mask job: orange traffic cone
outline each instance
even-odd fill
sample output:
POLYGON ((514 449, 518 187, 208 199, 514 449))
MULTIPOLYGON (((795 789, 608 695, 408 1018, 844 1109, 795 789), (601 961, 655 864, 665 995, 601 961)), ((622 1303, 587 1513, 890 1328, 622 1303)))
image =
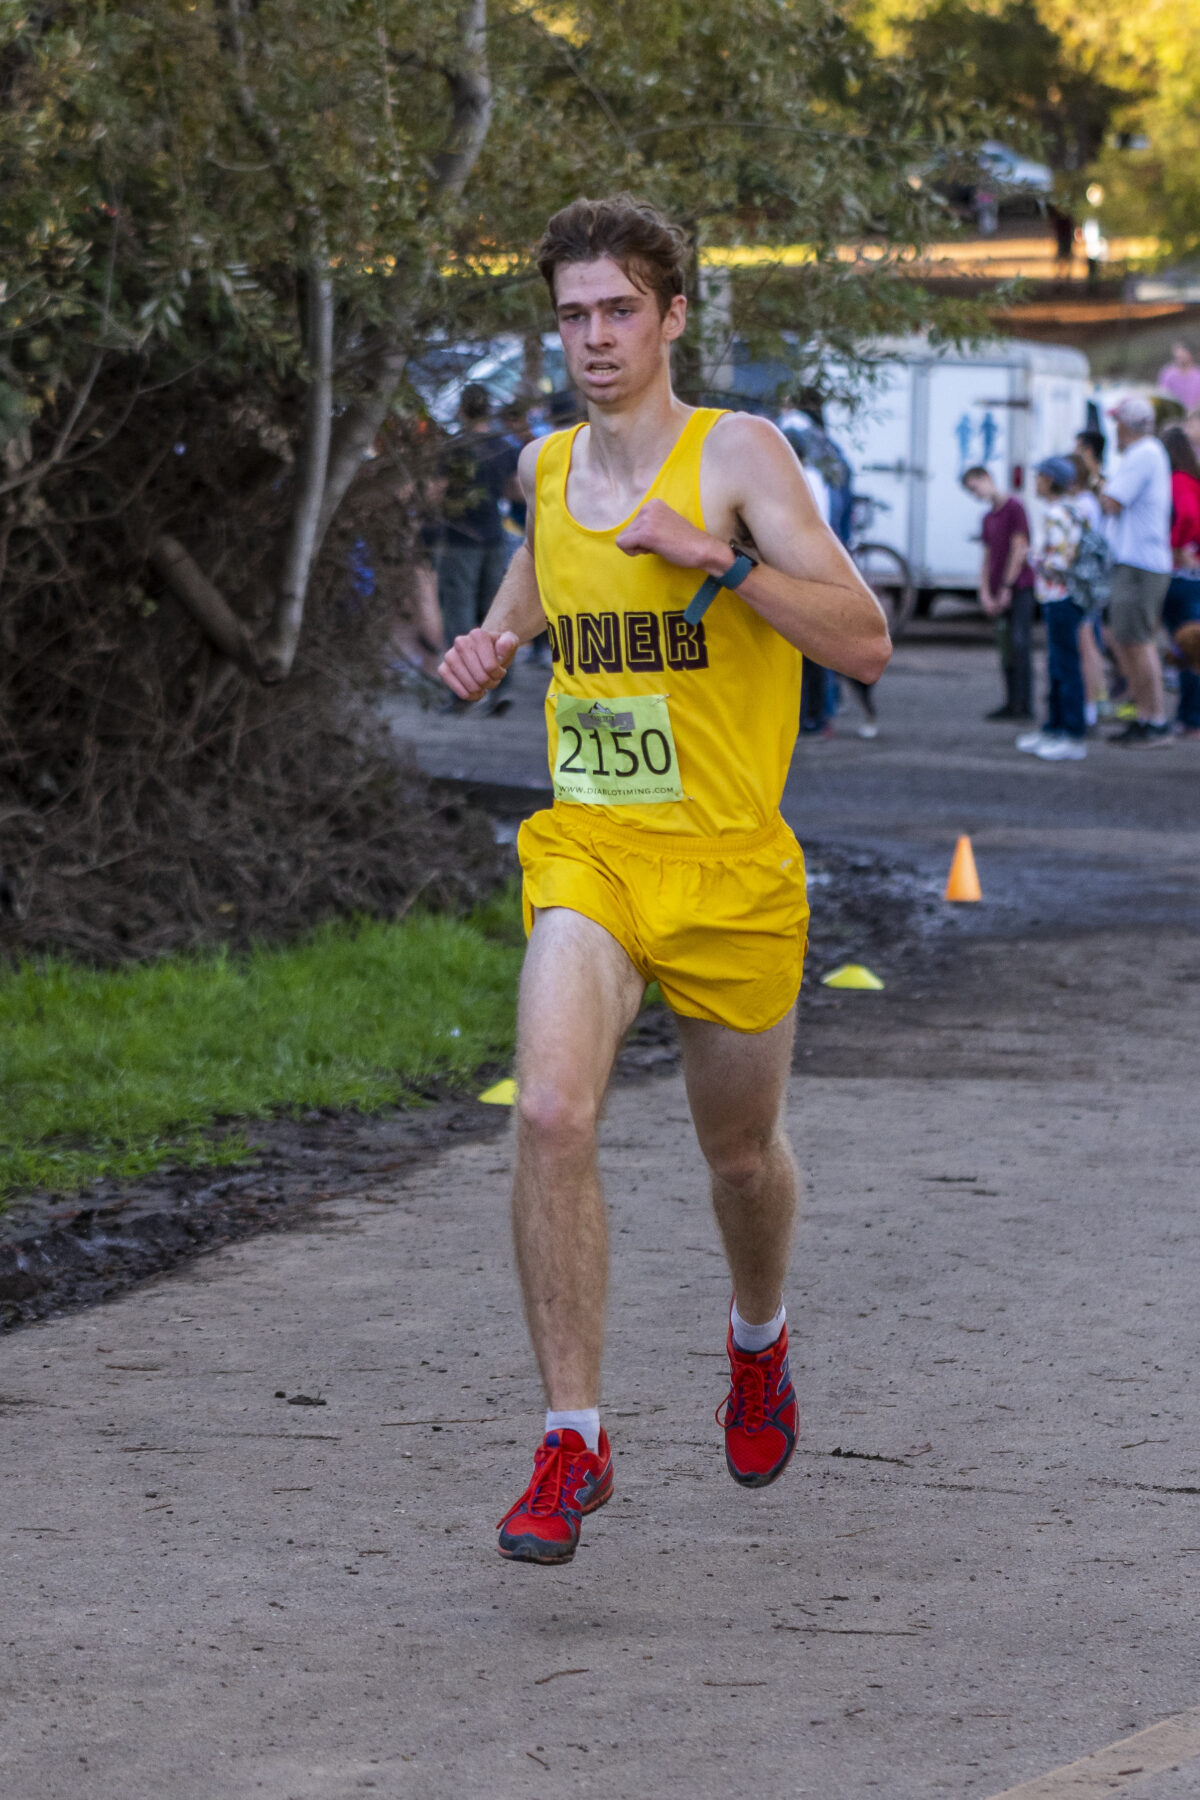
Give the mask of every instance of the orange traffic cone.
POLYGON ((982 894, 969 836, 963 835, 958 838, 943 897, 948 901, 957 902, 980 902, 982 894))

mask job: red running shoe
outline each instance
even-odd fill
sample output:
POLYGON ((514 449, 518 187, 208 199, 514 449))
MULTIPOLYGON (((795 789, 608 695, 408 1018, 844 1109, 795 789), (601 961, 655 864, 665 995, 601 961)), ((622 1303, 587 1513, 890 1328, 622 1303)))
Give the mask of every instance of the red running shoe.
POLYGON ((726 1460, 730 1475, 744 1487, 763 1487, 773 1482, 783 1472, 794 1450, 800 1422, 798 1404, 790 1376, 786 1323, 776 1343, 761 1353, 744 1352, 735 1345, 731 1327, 726 1341, 731 1370, 731 1389, 715 1416, 724 1429, 726 1460))
POLYGON ((533 1477, 526 1491, 500 1522, 499 1553, 506 1558, 553 1565, 571 1560, 578 1545, 582 1515, 595 1511, 611 1497, 613 1486, 612 1456, 606 1433, 601 1428, 597 1453, 589 1452, 581 1435, 570 1429, 548 1432, 535 1455, 533 1477))

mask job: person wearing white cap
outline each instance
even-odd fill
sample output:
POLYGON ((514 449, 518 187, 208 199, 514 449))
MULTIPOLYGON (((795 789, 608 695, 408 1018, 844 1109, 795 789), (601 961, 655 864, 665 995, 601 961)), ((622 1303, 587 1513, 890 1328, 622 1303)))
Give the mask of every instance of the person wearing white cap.
POLYGON ((1109 740, 1130 748, 1148 748, 1170 743, 1171 731, 1165 715, 1162 666, 1156 642, 1173 565, 1170 536, 1172 498, 1170 465, 1166 450, 1154 434, 1155 415, 1152 403, 1142 396, 1128 396, 1109 412, 1116 422, 1120 461, 1100 496, 1113 562, 1108 622, 1113 649, 1137 707, 1137 718, 1109 740))

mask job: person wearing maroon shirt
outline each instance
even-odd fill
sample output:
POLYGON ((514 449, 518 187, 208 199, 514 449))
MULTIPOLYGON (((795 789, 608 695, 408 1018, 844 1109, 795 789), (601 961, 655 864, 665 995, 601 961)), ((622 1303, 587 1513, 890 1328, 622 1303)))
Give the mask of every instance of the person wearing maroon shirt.
MULTIPOLYGON (((1163 622, 1173 638, 1183 625, 1200 621, 1200 462, 1188 433, 1180 425, 1170 425, 1160 434, 1171 465, 1172 519, 1170 539, 1175 567, 1164 605, 1163 622)), ((1180 671, 1177 731, 1188 738, 1200 738, 1200 675, 1186 661, 1180 671)))
POLYGON ((961 481, 968 492, 987 506, 981 532, 984 548, 979 587, 981 607, 995 621, 1006 693, 1004 704, 985 715, 990 721, 1029 722, 1033 716, 1032 634, 1035 605, 1034 575, 1028 559, 1030 544, 1028 517, 1020 500, 1002 494, 989 472, 980 465, 966 470, 961 481))

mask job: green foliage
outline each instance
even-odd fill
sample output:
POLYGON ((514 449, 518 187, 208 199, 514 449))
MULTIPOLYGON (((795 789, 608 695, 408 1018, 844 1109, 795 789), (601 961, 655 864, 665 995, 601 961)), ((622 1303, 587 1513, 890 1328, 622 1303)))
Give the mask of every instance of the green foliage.
POLYGON ((119 971, 97 971, 55 960, 28 964, 0 977, 0 1195, 38 1186, 67 1191, 101 1175, 134 1176, 168 1163, 189 1166, 243 1159, 250 1154, 244 1133, 226 1125, 283 1111, 324 1106, 374 1109, 415 1096, 435 1078, 463 1086, 481 1066, 511 1055, 520 926, 511 889, 472 921, 420 917, 398 924, 330 925, 288 949, 259 949, 243 960, 221 955, 178 957, 119 971))
POLYGON ((1159 234, 1168 255, 1194 254, 1200 247, 1200 80, 1191 10, 1177 0, 1091 0, 1082 8, 1076 0, 934 0, 855 0, 854 15, 882 54, 894 54, 906 45, 925 69, 937 69, 963 104, 990 109, 998 134, 1046 157, 1060 174, 1059 200, 1078 207, 1087 186, 1098 180, 1105 194, 1100 216, 1111 233, 1159 234))
POLYGON ((446 123, 444 84, 436 75, 413 81, 412 66, 434 69, 453 22, 453 7, 428 0, 418 9, 396 4, 302 4, 266 0, 237 24, 238 7, 207 0, 145 0, 123 5, 66 4, 38 11, 0 0, 0 34, 9 39, 0 61, 0 230, 6 277, 0 308, 0 346, 45 402, 96 347, 127 356, 196 356, 232 368, 248 356, 280 371, 298 367, 294 269, 309 248, 315 216, 347 302, 377 303, 381 278, 370 259, 380 244, 401 261, 419 246, 428 163, 446 123))
MULTIPOLYGON (((217 851, 189 837, 188 882, 219 856, 221 830, 246 831, 246 795, 257 811, 251 832, 268 865, 289 860, 284 824, 297 790, 286 750, 287 703, 270 713, 247 696, 250 679, 280 680, 304 664, 352 763, 367 732, 329 673, 358 655, 364 693, 383 654, 377 622, 403 595, 432 435, 399 372, 434 341, 549 323, 529 252, 549 213, 577 194, 629 186, 670 208, 704 244, 808 245, 811 260, 784 282, 769 267, 735 283, 736 330, 811 379, 816 363, 852 360, 862 334, 966 322, 898 271, 897 260, 943 221, 908 177, 933 147, 971 136, 952 90, 873 50, 842 0, 491 0, 482 42, 463 32, 483 0, 0 0, 0 830, 0 903, 38 919, 57 869, 60 908, 88 917, 89 885, 156 843, 157 820, 211 818, 217 851), (375 611, 348 604, 344 563, 360 531, 381 574, 375 611), (838 248, 864 237, 877 255, 849 264, 838 248), (332 335, 331 379, 315 379, 332 335)), ((313 807, 334 841, 348 833, 349 767, 341 798, 313 807)), ((682 391, 702 386, 693 333, 682 347, 682 391)))
POLYGON ((1172 259, 1200 255, 1200 71, 1194 29, 1188 29, 1177 0, 1145 0, 1134 10, 1110 0, 1095 0, 1086 19, 1073 18, 1060 0, 1046 0, 1062 15, 1061 30, 1074 33, 1122 81, 1133 98, 1115 117, 1114 130, 1090 173, 1105 189, 1103 216, 1108 230, 1158 234, 1172 259))
MULTIPOLYGON (((895 257, 945 225, 907 175, 938 144, 959 142, 968 130, 953 96, 916 81, 903 57, 880 58, 848 17, 848 7, 817 0, 677 0, 667 9, 630 0, 581 0, 526 15, 518 34, 523 52, 519 65, 497 63, 497 113, 468 199, 482 198, 474 244, 463 233, 455 269, 479 269, 479 255, 488 249, 526 255, 548 212, 573 195, 627 188, 650 197, 692 228, 699 245, 809 245, 814 258, 802 277, 780 281, 770 267, 736 284, 735 324, 739 332, 800 363, 856 353, 863 332, 917 329, 940 319, 941 305, 896 270, 895 257), (838 244, 871 237, 881 255, 870 267, 837 260, 838 244)), ((482 319, 495 302, 481 271, 475 291, 482 319)), ((546 318, 537 286, 528 295, 527 323, 546 318)), ((462 281, 450 279, 442 291, 463 305, 462 281)))
MULTIPOLYGON (((901 245, 922 237, 926 203, 903 178, 922 148, 962 132, 954 99, 913 81, 903 58, 882 59, 828 0, 675 0, 669 8, 600 0, 492 10, 488 41, 494 100, 490 131, 463 200, 439 200, 430 175, 448 129, 458 0, 263 0, 253 8, 221 0, 144 0, 38 8, 0 1, 0 235, 5 277, 0 294, 0 374, 34 411, 51 407, 101 349, 168 378, 186 368, 304 372, 296 321, 297 271, 318 245, 336 270, 344 387, 356 379, 350 341, 366 321, 408 320, 419 297, 416 339, 460 309, 484 324, 497 287, 481 260, 497 250, 525 254, 549 211, 574 193, 632 185, 693 222, 701 240, 811 241, 823 255, 840 239, 872 228, 901 245), (476 280, 425 279, 432 268, 476 272, 476 280)), ((829 304, 816 280, 805 296, 818 329, 849 295, 831 261, 829 304)))
POLYGON ((1079 188, 1082 172, 1099 151, 1116 108, 1129 97, 1123 89, 1111 83, 1081 47, 1066 43, 1042 14, 1038 0, 999 0, 999 4, 982 8, 968 0, 937 0, 905 23, 905 39, 910 54, 922 65, 946 64, 955 71, 955 86, 963 99, 973 99, 994 118, 1001 134, 1042 152, 1060 175, 1060 198, 1079 188))

